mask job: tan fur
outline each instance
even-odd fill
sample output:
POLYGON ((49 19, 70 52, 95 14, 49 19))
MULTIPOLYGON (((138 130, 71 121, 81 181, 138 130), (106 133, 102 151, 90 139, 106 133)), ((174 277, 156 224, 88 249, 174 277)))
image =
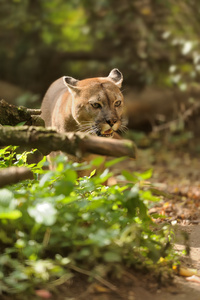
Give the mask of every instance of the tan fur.
MULTIPOLYGON (((52 127, 59 132, 75 132, 80 131, 95 135, 104 136, 112 136, 122 125, 122 118, 124 102, 122 93, 121 93, 119 88, 123 79, 122 75, 116 68, 110 72, 109 77, 103 77, 86 79, 79 81, 71 77, 63 77, 55 81, 48 90, 43 100, 41 109, 42 113, 41 117, 44 119, 46 127, 52 127)), ((75 160, 77 159, 73 158, 71 159, 75 160)))

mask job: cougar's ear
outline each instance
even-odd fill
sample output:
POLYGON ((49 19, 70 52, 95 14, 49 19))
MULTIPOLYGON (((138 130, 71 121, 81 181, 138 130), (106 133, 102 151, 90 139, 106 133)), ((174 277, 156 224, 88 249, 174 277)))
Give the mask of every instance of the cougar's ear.
POLYGON ((109 78, 120 88, 122 84, 123 80, 123 76, 121 72, 116 68, 112 70, 109 74, 108 78, 109 78))
POLYGON ((75 79, 72 77, 67 76, 63 76, 63 81, 64 83, 67 87, 70 93, 74 94, 78 94, 80 92, 80 88, 77 87, 77 84, 79 80, 75 79))

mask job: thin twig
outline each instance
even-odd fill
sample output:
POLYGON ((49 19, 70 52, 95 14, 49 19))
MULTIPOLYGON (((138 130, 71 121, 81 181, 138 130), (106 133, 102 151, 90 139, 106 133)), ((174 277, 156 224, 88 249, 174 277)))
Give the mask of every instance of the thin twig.
POLYGON ((89 276, 89 277, 92 276, 98 281, 107 287, 111 290, 115 292, 117 291, 117 287, 112 284, 98 275, 96 275, 91 272, 78 267, 73 265, 69 265, 68 267, 73 270, 79 273, 89 276))
POLYGON ((26 108, 27 112, 31 114, 32 115, 40 115, 41 113, 41 109, 34 109, 26 108))
POLYGON ((50 285, 58 286, 65 283, 67 281, 73 277, 74 276, 70 273, 65 273, 65 274, 60 277, 60 278, 50 282, 49 285, 52 286, 50 285))
POLYGON ((157 126, 154 125, 153 127, 153 131, 155 132, 159 132, 169 128, 173 125, 176 125, 180 120, 185 121, 194 113, 194 111, 200 107, 200 103, 194 103, 194 105, 186 110, 181 116, 176 119, 164 124, 157 126))
POLYGON ((47 231, 46 229, 43 241, 43 246, 46 247, 47 247, 47 246, 49 242, 51 233, 51 229, 49 228, 47 228, 47 231))

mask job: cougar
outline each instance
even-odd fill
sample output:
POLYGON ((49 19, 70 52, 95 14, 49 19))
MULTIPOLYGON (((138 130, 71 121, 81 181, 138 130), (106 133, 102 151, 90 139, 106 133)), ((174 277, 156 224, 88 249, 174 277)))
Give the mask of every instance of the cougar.
MULTIPOLYGON (((51 84, 44 97, 41 108, 42 113, 41 116, 44 119, 46 127, 51 127, 55 129, 59 132, 85 132, 92 135, 96 135, 102 137, 113 137, 117 131, 122 131, 125 127, 123 120, 123 116, 124 100, 120 88, 122 84, 123 78, 122 74, 119 70, 114 68, 107 77, 102 77, 90 78, 82 80, 78 80, 68 76, 63 76, 51 84)), ((71 160, 78 161, 74 157, 70 157, 71 160)))

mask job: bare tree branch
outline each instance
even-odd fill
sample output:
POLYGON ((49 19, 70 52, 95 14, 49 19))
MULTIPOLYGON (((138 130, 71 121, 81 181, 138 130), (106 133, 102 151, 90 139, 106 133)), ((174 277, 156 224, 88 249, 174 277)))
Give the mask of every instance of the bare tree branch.
POLYGON ((41 109, 37 109, 27 108, 23 107, 23 109, 26 109, 29 114, 30 112, 31 116, 34 115, 40 115, 41 113, 41 109))

